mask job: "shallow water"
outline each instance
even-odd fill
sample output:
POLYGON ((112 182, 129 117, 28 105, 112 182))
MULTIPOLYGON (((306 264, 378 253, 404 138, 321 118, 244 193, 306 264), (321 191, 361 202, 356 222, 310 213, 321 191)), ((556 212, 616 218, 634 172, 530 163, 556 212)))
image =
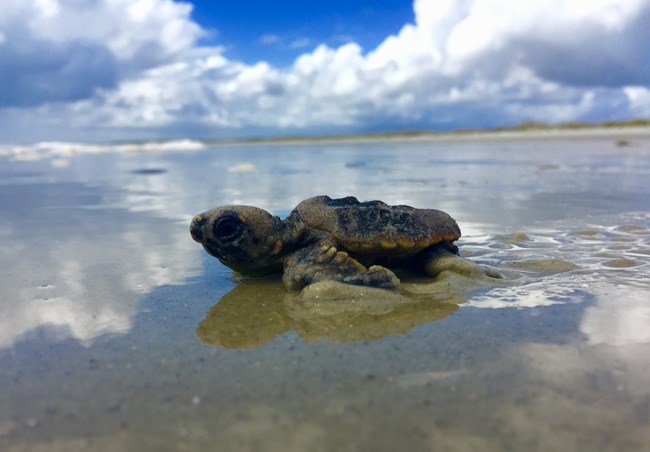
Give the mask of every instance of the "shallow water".
POLYGON ((628 146, 618 146, 615 137, 578 140, 267 145, 219 147, 202 151, 91 154, 27 160, 0 157, 0 450, 225 450, 315 451, 344 450, 648 450, 650 439, 650 140, 630 138, 628 146), (470 260, 502 270, 504 281, 486 281, 447 273, 434 282, 405 276, 399 293, 360 289, 343 298, 336 287, 318 287, 301 295, 287 294, 278 278, 240 281, 190 239, 188 228, 192 215, 220 204, 248 203, 285 216, 298 201, 320 193, 442 209, 456 218, 462 229, 461 253, 470 260))

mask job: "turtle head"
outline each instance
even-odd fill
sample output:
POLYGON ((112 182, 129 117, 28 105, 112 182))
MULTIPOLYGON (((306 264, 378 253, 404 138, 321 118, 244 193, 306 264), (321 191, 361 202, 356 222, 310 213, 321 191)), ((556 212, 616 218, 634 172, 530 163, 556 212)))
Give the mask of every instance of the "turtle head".
POLYGON ((281 221, 264 210, 249 206, 224 206, 207 211, 194 217, 191 222, 190 231, 193 239, 202 245, 209 254, 217 258, 225 265, 245 275, 262 275, 280 272, 282 268, 282 253, 283 244, 278 233, 278 223, 281 221))

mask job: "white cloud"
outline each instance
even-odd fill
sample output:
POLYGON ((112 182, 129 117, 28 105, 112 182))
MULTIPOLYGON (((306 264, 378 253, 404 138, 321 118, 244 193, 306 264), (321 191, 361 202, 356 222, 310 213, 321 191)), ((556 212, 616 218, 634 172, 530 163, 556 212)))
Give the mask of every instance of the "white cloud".
POLYGON ((202 32, 200 27, 190 20, 191 5, 165 0, 104 0, 89 2, 74 0, 4 0, 0 5, 0 32, 3 37, 0 49, 0 87, 0 107, 33 107, 54 102, 71 102, 92 97, 101 90, 111 90, 118 86, 125 77, 137 77, 142 70, 165 63, 192 47, 202 32))
POLYGON ((56 15, 60 12, 60 8, 57 0, 36 0, 35 3, 37 9, 43 16, 47 17, 51 17, 56 15))
MULTIPOLYGON (((147 55, 146 62, 151 63, 158 62, 192 46, 201 33, 200 27, 189 19, 192 7, 189 3, 176 3, 170 0, 102 0, 91 2, 81 2, 74 0, 39 0, 34 11, 29 8, 29 2, 22 2, 28 10, 24 12, 26 19, 25 30, 33 39, 65 43, 78 40, 97 43, 108 48, 118 61, 127 61, 147 55)), ((19 0, 8 0, 10 4, 19 0)))
POLYGON ((623 90, 630 104, 630 110, 636 115, 640 117, 646 117, 650 116, 650 90, 648 87, 636 86, 625 87, 623 90))
MULTIPOLYGON (((111 135, 135 129, 151 135, 210 134, 220 131, 241 135, 253 130, 313 131, 336 128, 431 127, 491 125, 530 120, 614 119, 647 114, 647 89, 650 84, 650 67, 645 50, 650 46, 650 34, 646 31, 650 15, 650 0, 575 0, 528 0, 515 3, 507 0, 414 0, 415 24, 405 24, 398 34, 386 38, 377 48, 365 51, 353 42, 334 48, 322 45, 298 57, 288 69, 262 62, 250 65, 227 59, 221 47, 197 48, 196 41, 204 31, 190 19, 191 5, 164 0, 105 0, 89 3, 72 0, 23 2, 8 0, 0 6, 0 61, 4 69, 0 82, 5 88, 0 95, 0 116, 9 131, 41 120, 45 130, 56 129, 57 116, 66 118, 63 126, 111 135)), ((261 41, 272 44, 280 37, 267 35, 261 41)))
POLYGON ((281 37, 275 34, 266 34, 262 36, 261 36, 259 40, 262 44, 269 45, 271 45, 281 43, 282 39, 281 37))
POLYGON ((294 40, 290 43, 290 47, 295 49, 308 47, 311 44, 311 40, 308 38, 299 38, 294 40))

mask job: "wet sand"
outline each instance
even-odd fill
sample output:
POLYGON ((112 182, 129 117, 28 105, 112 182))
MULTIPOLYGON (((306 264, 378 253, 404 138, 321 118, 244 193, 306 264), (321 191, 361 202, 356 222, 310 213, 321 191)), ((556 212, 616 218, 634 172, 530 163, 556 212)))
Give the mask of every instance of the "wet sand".
POLYGON ((650 139, 606 135, 547 140, 433 141, 244 145, 151 152, 35 153, 28 159, 0 155, 0 290, 0 451, 162 450, 287 451, 388 450, 582 450, 641 451, 650 448, 650 302, 650 139), (321 193, 443 209, 457 220, 464 234, 459 244, 463 257, 500 270, 506 278, 497 281, 446 273, 433 281, 402 273, 403 286, 395 292, 323 284, 299 294, 286 293, 279 278, 241 280, 205 253, 188 235, 189 220, 196 213, 221 204, 250 203, 283 216, 300 200, 321 193))

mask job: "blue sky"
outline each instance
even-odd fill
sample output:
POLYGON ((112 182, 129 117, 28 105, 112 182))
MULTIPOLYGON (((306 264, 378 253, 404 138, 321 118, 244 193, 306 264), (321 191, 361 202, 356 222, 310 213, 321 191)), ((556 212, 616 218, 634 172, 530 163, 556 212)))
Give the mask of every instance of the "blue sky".
POLYGON ((404 24, 414 20, 413 3, 408 0, 362 1, 351 1, 333 0, 328 2, 291 0, 282 2, 266 0, 255 0, 250 2, 195 0, 192 18, 212 33, 202 40, 203 44, 220 44, 226 46, 226 53, 229 57, 249 63, 265 60, 279 66, 291 64, 298 55, 320 44, 325 44, 334 47, 350 42, 357 42, 364 50, 375 48, 389 35, 398 33, 404 24))
POLYGON ((412 129, 446 130, 462 128, 513 125, 526 121, 602 121, 650 116, 650 0, 428 0, 368 2, 310 2, 131 0, 1 0, 0 5, 0 143, 64 140, 96 141, 190 137, 215 138, 363 132, 412 129))

